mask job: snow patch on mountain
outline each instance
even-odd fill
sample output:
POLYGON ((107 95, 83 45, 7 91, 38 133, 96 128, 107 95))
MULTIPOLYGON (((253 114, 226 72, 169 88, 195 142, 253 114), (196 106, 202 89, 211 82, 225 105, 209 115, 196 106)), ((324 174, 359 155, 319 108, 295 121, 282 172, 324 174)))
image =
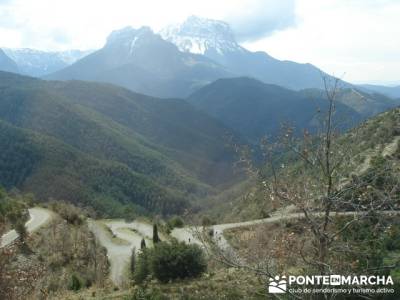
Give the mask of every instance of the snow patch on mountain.
POLYGON ((92 51, 71 50, 63 51, 44 51, 27 48, 5 48, 4 51, 18 66, 22 73, 33 76, 41 76, 58 70, 72 64, 92 52, 92 51))
POLYGON ((130 54, 132 54, 134 50, 136 42, 137 42, 138 38, 139 37, 135 37, 132 41, 130 47, 130 54))
POLYGON ((154 34, 151 28, 146 26, 141 27, 136 29, 129 26, 124 28, 117 30, 112 31, 110 35, 109 35, 107 39, 106 46, 128 46, 132 51, 135 46, 138 39, 142 39, 148 36, 153 36, 154 34))
POLYGON ((174 24, 166 27, 159 32, 162 38, 176 45, 180 51, 198 54, 205 54, 210 51, 214 51, 219 54, 222 55, 227 52, 243 51, 243 49, 236 41, 233 32, 228 24, 222 21, 208 19, 195 16, 191 16, 187 20, 180 24, 174 24))

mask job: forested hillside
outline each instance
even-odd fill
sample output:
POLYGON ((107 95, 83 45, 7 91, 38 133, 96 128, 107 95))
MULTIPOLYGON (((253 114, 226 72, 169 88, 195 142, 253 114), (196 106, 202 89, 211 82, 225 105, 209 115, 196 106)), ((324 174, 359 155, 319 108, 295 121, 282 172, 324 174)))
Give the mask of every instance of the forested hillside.
POLYGON ((133 93, 115 86, 80 82, 48 82, 0 72, 0 117, 2 130, 0 172, 1 184, 8 188, 14 187, 33 192, 39 197, 61 199, 89 205, 110 213, 115 205, 131 210, 138 206, 148 211, 160 212, 165 214, 181 212, 200 196, 212 192, 215 186, 227 183, 233 179, 232 166, 232 155, 226 147, 225 137, 231 134, 229 130, 203 113, 198 111, 182 100, 162 100, 133 93))
MULTIPOLYGON (((280 132, 284 124, 292 126, 300 132, 304 129, 311 130, 318 128, 322 112, 327 110, 328 104, 324 90, 310 89, 299 91, 294 91, 276 85, 266 84, 253 78, 241 77, 237 78, 220 79, 200 89, 187 98, 189 102, 219 120, 224 124, 256 143, 264 136, 276 137, 280 132)), ((341 118, 340 128, 347 129, 356 126, 359 122, 376 114, 399 105, 400 102, 379 94, 367 94, 354 89, 346 88, 342 89, 339 85, 337 98, 335 104, 335 114, 341 118)))

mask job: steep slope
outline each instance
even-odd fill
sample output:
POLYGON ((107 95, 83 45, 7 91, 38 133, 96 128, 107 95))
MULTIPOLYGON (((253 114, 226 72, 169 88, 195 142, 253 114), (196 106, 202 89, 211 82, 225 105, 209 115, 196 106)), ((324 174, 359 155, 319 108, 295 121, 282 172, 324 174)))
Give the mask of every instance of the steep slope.
POLYGON ((195 89, 218 78, 225 77, 231 75, 224 68, 205 57, 179 51, 176 46, 163 40, 160 36, 153 33, 150 28, 144 27, 137 29, 128 27, 121 30, 112 32, 108 38, 106 44, 103 48, 80 60, 65 69, 50 75, 48 79, 75 79, 107 82, 117 84, 138 92, 154 96, 172 97, 181 96, 186 96, 195 89))
POLYGON ((23 190, 34 193, 38 199, 44 200, 49 198, 67 200, 79 205, 90 206, 106 216, 124 216, 124 210, 140 212, 146 210, 164 213, 178 212, 188 206, 188 202, 153 182, 144 176, 134 172, 124 165, 114 162, 95 159, 55 139, 24 129, 18 128, 0 120, 1 151, 0 162, 0 184, 7 188, 17 187, 23 190))
POLYGON ((400 145, 398 141, 400 137, 400 107, 398 107, 382 113, 365 121, 357 128, 351 131, 348 135, 344 136, 344 143, 351 143, 351 138, 355 136, 362 142, 353 145, 357 150, 356 152, 361 154, 369 151, 378 149, 377 153, 383 156, 390 156, 400 158, 400 145))
POLYGON ((374 92, 386 95, 386 96, 394 98, 400 98, 400 86, 385 86, 366 84, 361 84, 363 85, 359 85, 360 89, 364 89, 365 91, 374 92))
MULTIPOLYGON (((166 204, 165 199, 174 194, 178 202, 185 197, 187 205, 191 200, 210 191, 212 185, 223 183, 232 178, 231 166, 231 157, 224 144, 224 135, 229 131, 219 123, 192 107, 182 100, 163 100, 132 93, 127 90, 109 85, 79 82, 48 82, 6 73, 0 73, 0 119, 11 126, 29 130, 54 140, 61 145, 66 145, 76 153, 80 153, 92 161, 99 161, 107 165, 115 165, 125 172, 113 176, 105 170, 99 186, 97 198, 102 195, 103 185, 113 191, 113 201, 137 203, 150 210, 157 210, 166 213, 171 207, 166 204), (128 191, 136 188, 148 199, 158 194, 158 200, 130 200, 128 191), (142 178, 151 184, 128 186, 125 180, 130 173, 142 178), (161 189, 166 197, 160 192, 155 193, 153 186, 161 189), (139 201, 146 201, 146 205, 139 201)), ((8 182, 7 187, 15 183, 19 187, 26 187, 25 181, 30 180, 36 182, 46 189, 47 183, 35 177, 36 173, 21 182, 8 182)), ((90 167, 70 170, 75 178, 80 178, 84 172, 91 174, 90 167)), ((78 185, 72 184, 71 189, 90 189, 85 185, 78 185)), ((58 158, 53 160, 45 156, 49 165, 57 165, 58 158)), ((64 162, 68 165, 69 154, 65 154, 64 162)), ((52 169, 46 174, 50 177, 55 176, 52 169)), ((80 202, 85 201, 81 193, 75 193, 80 196, 80 202)), ((53 198, 60 194, 49 192, 53 198)), ((4 154, 1 158, 5 161, 9 158, 4 154)), ((98 177, 94 172, 94 180, 98 177)), ((56 185, 61 184, 59 180, 56 185)))
MULTIPOLYGON (((371 202, 389 201, 384 207, 389 210, 400 210, 400 107, 382 113, 366 120, 358 126, 339 136, 335 142, 334 153, 346 153, 345 161, 341 163, 337 174, 340 174, 339 185, 341 191, 337 193, 343 197, 348 197, 348 204, 365 200, 363 209, 371 207, 371 202), (353 181, 353 189, 347 185, 353 181)), ((216 201, 210 201, 202 207, 207 209, 204 213, 220 220, 225 218, 230 222, 241 220, 257 219, 268 217, 275 209, 271 202, 266 200, 264 188, 256 179, 248 182, 247 186, 240 186, 228 193, 228 197, 223 195, 216 201)), ((286 160, 282 155, 282 159, 278 159, 276 163, 284 163, 286 172, 296 177, 300 175, 297 170, 306 170, 301 173, 301 179, 305 181, 310 180, 315 180, 315 168, 310 169, 311 173, 304 166, 304 162, 298 158, 286 160)), ((353 205, 348 206, 345 202, 334 210, 355 210, 353 205)))
POLYGON ((0 71, 18 73, 18 67, 16 63, 9 57, 8 57, 2 49, 0 49, 0 71))
POLYGON ((38 77, 55 72, 64 68, 90 53, 91 51, 70 50, 57 52, 55 51, 43 51, 26 48, 21 48, 15 49, 7 48, 3 50, 18 66, 20 73, 31 76, 38 77))
MULTIPOLYGON (((366 118, 373 116, 384 111, 395 107, 400 105, 400 101, 398 100, 392 99, 382 94, 367 92, 354 88, 343 88, 337 93, 336 100, 352 108, 362 116, 366 118)), ((321 90, 313 89, 307 89, 300 92, 305 96, 312 99, 325 97, 325 92, 321 90)))
MULTIPOLYGON (((301 92, 292 91, 275 85, 265 84, 257 80, 243 77, 245 78, 221 79, 201 89, 190 96, 188 101, 222 122, 227 126, 232 128, 251 140, 255 141, 265 135, 269 135, 276 136, 284 123, 292 125, 299 129, 307 128, 312 129, 317 121, 318 110, 324 111, 328 103, 320 97, 309 97, 301 92)), ((338 105, 337 109, 345 114, 350 119, 351 123, 359 121, 362 117, 359 113, 344 105, 338 105)))
POLYGON ((165 28, 160 33, 163 38, 173 43, 182 51, 189 53, 195 53, 202 54, 224 66, 232 72, 241 76, 248 76, 256 78, 266 83, 275 84, 292 89, 317 88, 322 88, 323 84, 321 78, 322 71, 310 64, 301 64, 289 61, 281 61, 274 58, 263 52, 251 52, 239 45, 236 41, 233 32, 227 23, 220 21, 191 16, 186 21, 181 24, 172 25, 165 28))
POLYGON ((59 82, 51 85, 55 90, 66 97, 71 104, 78 104, 95 111, 107 117, 146 138, 148 142, 157 145, 160 151, 178 161, 202 179, 209 183, 217 183, 223 181, 230 176, 232 157, 225 145, 227 136, 234 135, 232 131, 214 119, 205 114, 183 100, 177 99, 159 99, 139 94, 110 85, 73 81, 71 82, 59 82))

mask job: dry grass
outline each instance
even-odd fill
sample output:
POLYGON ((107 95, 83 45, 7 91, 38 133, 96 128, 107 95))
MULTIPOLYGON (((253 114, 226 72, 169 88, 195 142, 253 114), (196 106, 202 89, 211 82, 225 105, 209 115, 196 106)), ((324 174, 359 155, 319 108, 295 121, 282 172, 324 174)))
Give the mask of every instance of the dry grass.
POLYGON ((2 270, 12 275, 10 285, 13 291, 9 296, 2 295, 1 299, 59 299, 59 294, 71 288, 71 282, 73 274, 79 278, 82 290, 88 286, 93 286, 100 287, 108 284, 108 265, 106 253, 102 247, 96 243, 94 238, 88 228, 86 223, 75 225, 70 224, 54 213, 52 221, 33 234, 28 238, 26 250, 23 251, 16 249, 13 254, 11 261, 7 266, 7 270, 2 270))
POLYGON ((294 220, 292 221, 285 221, 274 223, 269 223, 231 229, 225 231, 224 235, 240 256, 249 264, 261 264, 259 263, 269 264, 273 263, 278 270, 288 273, 296 273, 304 264, 300 254, 302 252, 306 256, 311 247, 310 242, 311 238, 311 234, 304 220, 294 220))
MULTIPOLYGON (((252 275, 233 269, 218 268, 220 269, 210 272, 201 278, 190 280, 182 280, 165 284, 161 284, 156 281, 150 281, 144 291, 149 295, 153 295, 154 299, 182 300, 183 299, 223 299, 227 300, 246 299, 266 299, 265 294, 265 285, 252 275)), ((95 289, 88 289, 78 294, 70 292, 64 293, 60 299, 65 300, 96 299, 100 300, 123 299, 129 300, 134 298, 132 296, 142 288, 135 285, 129 289, 121 291, 119 290, 115 291, 111 288, 95 289)))

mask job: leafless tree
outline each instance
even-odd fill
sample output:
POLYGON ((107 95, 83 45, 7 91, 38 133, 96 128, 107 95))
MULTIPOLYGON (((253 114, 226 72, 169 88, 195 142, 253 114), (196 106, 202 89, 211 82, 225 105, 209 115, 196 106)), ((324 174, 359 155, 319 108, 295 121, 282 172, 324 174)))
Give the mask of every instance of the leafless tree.
MULTIPOLYGON (((338 95, 341 90, 340 79, 324 75, 323 80, 327 108, 319 109, 316 117, 321 125, 313 133, 305 129, 299 138, 292 127, 286 127, 282 138, 277 142, 271 143, 265 138, 261 143, 265 164, 261 169, 252 162, 250 147, 237 146, 237 152, 240 157, 239 164, 245 167, 251 176, 258 177, 267 201, 274 202, 276 207, 292 206, 296 212, 300 212, 309 232, 310 243, 305 250, 303 246, 296 254, 309 269, 319 275, 328 275, 337 272, 352 271, 337 257, 345 252, 350 253, 356 250, 351 248, 356 245, 341 240, 341 235, 353 226, 368 219, 385 217, 394 211, 394 197, 399 191, 399 185, 382 189, 374 187, 372 182, 388 170, 384 169, 370 171, 367 167, 361 175, 354 172, 358 166, 354 163, 353 143, 357 143, 357 129, 346 135, 351 142, 346 144, 340 132, 341 124, 337 122, 336 109, 338 95)), ((203 233, 203 243, 209 254, 230 267, 242 268, 269 279, 276 275, 276 258, 267 257, 260 263, 251 265, 220 248, 217 242, 203 233)), ((378 266, 382 269, 391 268, 395 266, 378 266)), ((334 295, 326 294, 324 298, 334 298, 334 295)))

